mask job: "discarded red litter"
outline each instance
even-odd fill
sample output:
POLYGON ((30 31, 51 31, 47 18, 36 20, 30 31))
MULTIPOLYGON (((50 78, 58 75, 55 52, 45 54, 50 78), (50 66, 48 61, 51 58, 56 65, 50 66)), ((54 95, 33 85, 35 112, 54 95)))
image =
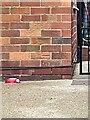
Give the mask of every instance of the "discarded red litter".
POLYGON ((5 80, 5 83, 20 83, 20 80, 16 78, 9 78, 5 80))

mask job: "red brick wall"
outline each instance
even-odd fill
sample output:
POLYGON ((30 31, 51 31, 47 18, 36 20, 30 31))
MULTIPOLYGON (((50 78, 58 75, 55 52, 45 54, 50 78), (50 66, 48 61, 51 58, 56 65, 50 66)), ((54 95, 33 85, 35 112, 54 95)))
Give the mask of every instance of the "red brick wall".
POLYGON ((0 41, 0 44, 2 44, 2 67, 30 67, 30 69, 20 70, 3 70, 3 75, 4 77, 15 76, 20 77, 20 79, 25 80, 32 79, 30 80, 37 79, 54 79, 67 78, 71 78, 73 72, 72 59, 72 45, 73 43, 73 55, 76 54, 76 43, 76 37, 76 21, 76 17, 71 15, 72 13, 71 10, 71 2, 19 2, 2 2, 2 30, 1 34, 2 38, 0 41), (73 17, 72 18, 72 23, 71 20, 71 16, 73 17), (71 45, 71 41, 72 39, 72 44, 71 45), (71 34, 72 31, 72 36, 71 34))

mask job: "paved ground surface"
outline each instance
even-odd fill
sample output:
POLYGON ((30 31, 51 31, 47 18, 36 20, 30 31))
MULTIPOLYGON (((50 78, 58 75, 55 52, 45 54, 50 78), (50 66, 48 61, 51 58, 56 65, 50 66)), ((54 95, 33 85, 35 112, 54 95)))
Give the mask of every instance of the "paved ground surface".
POLYGON ((71 85, 72 81, 73 80, 65 80, 61 81, 60 80, 56 81, 40 81, 34 82, 36 81, 28 82, 22 82, 19 84, 10 84, 8 85, 3 83, 2 86, 2 103, 3 117, 11 117, 18 118, 16 117, 32 118, 75 118, 88 117, 88 87, 85 85, 71 85))
MULTIPOLYGON (((89 77, 90 79, 90 76, 86 75, 82 75, 78 74, 80 73, 80 63, 76 64, 76 67, 74 73, 73 79, 80 80, 78 79, 82 80, 86 79, 85 80, 87 79, 87 81, 89 77)), ((83 61, 82 64, 82 72, 87 73, 88 71, 88 64, 87 66, 88 61, 83 61)))
MULTIPOLYGON (((78 76, 76 73, 78 72, 76 72, 73 80, 54 80, 40 81, 22 82, 18 84, 10 84, 0 83, 0 89, 1 95, 0 103, 2 103, 2 110, 0 107, 0 112, 2 113, 2 117, 7 118, 7 117, 10 118, 88 118, 88 84, 76 84, 72 84, 74 80, 75 81, 80 83, 80 80, 85 83, 86 80, 86 83, 87 83, 88 77, 89 76, 78 76), (2 93, 1 91, 2 89, 2 93)), ((77 67, 76 68, 77 70, 77 67)))

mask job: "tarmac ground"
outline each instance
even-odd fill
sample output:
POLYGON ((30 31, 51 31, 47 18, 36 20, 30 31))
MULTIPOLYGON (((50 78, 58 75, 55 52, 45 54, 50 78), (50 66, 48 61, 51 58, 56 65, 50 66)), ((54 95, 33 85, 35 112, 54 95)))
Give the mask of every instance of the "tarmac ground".
POLYGON ((88 86, 84 85, 71 85, 72 81, 73 80, 53 80, 49 81, 49 80, 47 81, 36 81, 22 82, 18 84, 8 84, 2 83, 2 118, 88 118, 88 86))
MULTIPOLYGON (((7 84, 3 82, 0 82, 0 92, 1 96, 0 103, 1 104, 0 111, 1 118, 88 118, 89 105, 88 104, 89 93, 88 76, 81 76, 77 74, 78 70, 78 66, 77 65, 75 72, 75 74, 72 80, 67 79, 61 80, 54 80, 36 81, 24 81, 17 84, 7 84)), ((80 119, 83 120, 85 119, 80 119)))

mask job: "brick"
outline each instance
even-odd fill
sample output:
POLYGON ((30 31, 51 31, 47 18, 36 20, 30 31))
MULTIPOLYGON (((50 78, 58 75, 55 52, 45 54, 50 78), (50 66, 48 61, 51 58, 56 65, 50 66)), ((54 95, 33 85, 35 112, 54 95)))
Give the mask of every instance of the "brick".
POLYGON ((71 60, 62 60, 62 66, 70 66, 72 64, 71 60))
POLYGON ((1 23, 0 25, 0 29, 9 29, 9 23, 1 23))
POLYGON ((62 52, 71 52, 71 45, 63 45, 62 48, 62 52))
MULTIPOLYGON (((31 82, 32 78, 31 75, 22 75, 18 77, 20 78, 19 79, 22 81, 26 81, 30 80, 31 82)), ((35 80, 35 79, 34 78, 34 80, 35 80)))
POLYGON ((20 21, 20 16, 18 15, 2 15, 2 22, 11 22, 20 21))
POLYGON ((62 15, 62 20, 63 22, 67 21, 71 21, 71 15, 62 15))
POLYGON ((26 61, 21 61, 21 66, 29 67, 40 66, 40 60, 24 60, 26 61))
POLYGON ((50 44, 50 38, 32 38, 31 41, 32 44, 50 44))
POLYGON ((45 75, 51 74, 51 69, 49 68, 43 68, 39 69, 35 69, 33 73, 34 76, 34 74, 39 75, 37 74, 42 75, 44 74, 45 75))
POLYGON ((10 26, 11 29, 29 29, 29 23, 11 23, 10 26))
POLYGON ((28 38, 11 38, 10 40, 10 44, 29 44, 30 43, 30 39, 28 38))
POLYGON ((71 44, 71 38, 63 38, 59 37, 55 37, 53 38, 52 39, 52 44, 71 44))
POLYGON ((30 59, 30 53, 22 52, 12 52, 14 53, 9 53, 9 59, 12 60, 17 60, 15 61, 22 60, 26 60, 30 59))
POLYGON ((71 24, 69 23, 64 23, 60 22, 58 23, 59 22, 54 23, 54 21, 51 25, 51 28, 54 29, 70 29, 71 28, 71 24))
POLYGON ((61 35, 61 31, 59 30, 42 30, 41 33, 42 36, 47 37, 60 37, 61 35))
POLYGON ((29 14, 30 12, 29 8, 12 8, 11 11, 12 14, 29 14))
POLYGON ((57 15, 57 21, 62 21, 62 15, 57 15))
POLYGON ((61 53, 52 53, 52 59, 61 59, 61 53))
MULTIPOLYGON (((2 28, 2 23, 0 23, 0 31, 2 28)), ((1 18, 0 17, 0 19, 1 19, 1 18)), ((1 21, 0 20, 0 22, 1 22, 1 21)))
POLYGON ((3 37, 19 37, 20 35, 20 34, 19 30, 2 30, 1 35, 3 37))
POLYGON ((64 1, 66 2, 62 2, 62 6, 68 7, 69 6, 70 8, 71 4, 71 1, 66 1, 68 2, 64 1))
POLYGON ((20 62, 18 61, 2 61, 2 67, 16 67, 20 66, 20 62))
POLYGON ((0 49, 0 64, 1 66, 1 62, 2 56, 4 54, 2 54, 0 49))
POLYGON ((19 2, 2 2, 2 6, 19 6, 19 2))
POLYGON ((30 23, 30 28, 33 29, 50 29, 51 28, 51 24, 49 23, 30 23))
POLYGON ((19 70, 11 70, 11 74, 20 74, 22 72, 19 70))
POLYGON ((3 46, 2 49, 3 52, 19 52, 19 46, 3 46))
POLYGON ((31 8, 31 14, 49 14, 50 12, 50 8, 31 8))
POLYGON ((53 66, 60 66, 61 65, 61 61, 59 60, 41 60, 41 66, 50 66, 48 67, 53 66))
POLYGON ((3 38, 0 38, 0 44, 5 45, 11 44, 10 43, 10 38, 5 38, 7 37, 3 38))
MULTIPOLYGON (((2 76, 2 70, 0 70, 0 75, 2 76)), ((0 80, 1 82, 2 78, 1 76, 1 80, 0 80)))
POLYGON ((62 75, 62 79, 72 79, 72 75, 62 75))
POLYGON ((24 21, 40 21, 40 15, 32 15, 34 16, 30 15, 22 15, 22 16, 21 20, 24 21))
POLYGON ((48 21, 49 17, 49 15, 42 15, 42 21, 48 21))
POLYGON ((0 14, 9 14, 9 8, 2 8, 2 11, 1 9, 0 14))
POLYGON ((0 2, 0 6, 2 6, 2 2, 0 2))
POLYGON ((62 7, 61 9, 61 7, 59 8, 55 7, 57 8, 52 8, 52 14, 71 14, 71 8, 66 8, 62 7))
POLYGON ((36 80, 34 81, 39 80, 39 81, 42 80, 60 80, 61 79, 61 75, 32 75, 28 76, 22 76, 21 75, 20 80, 25 81, 26 79, 26 81, 28 80, 33 81, 31 80, 36 80))
POLYGON ((42 15, 42 21, 57 21, 57 15, 42 15))
POLYGON ((88 48, 83 47, 82 49, 82 53, 83 55, 87 55, 88 53, 88 48))
POLYGON ((46 2, 42 1, 41 4, 41 6, 53 6, 51 7, 57 6, 55 7, 60 6, 61 6, 62 3, 57 1, 56 2, 50 1, 52 2, 48 2, 44 1, 46 2))
POLYGON ((32 6, 30 7, 35 6, 40 6, 40 2, 35 2, 37 1, 33 2, 34 1, 30 2, 31 1, 27 2, 20 2, 20 6, 32 6))
POLYGON ((24 52, 36 52, 40 51, 40 45, 22 45, 21 47, 21 51, 24 52))
POLYGON ((62 30, 62 37, 71 37, 71 31, 69 30, 62 30))
POLYGON ((50 59, 50 53, 48 52, 34 52, 36 53, 31 53, 31 59, 50 59))
POLYGON ((61 46, 60 45, 56 46, 58 45, 42 45, 41 47, 41 51, 44 52, 60 52, 61 50, 61 46))
POLYGON ((53 38, 52 39, 52 44, 61 44, 63 42, 61 40, 63 39, 60 37, 55 37, 53 38))
POLYGON ((71 59, 71 53, 62 53, 61 56, 62 59, 71 59))
POLYGON ((11 70, 2 70, 2 75, 10 75, 11 74, 11 70))
POLYGON ((20 35, 21 37, 32 36, 39 36, 37 37, 41 36, 41 30, 20 30, 20 35))
POLYGON ((30 74, 28 75, 32 74, 33 70, 27 69, 23 70, 21 70, 21 74, 30 74))
MULTIPOLYGON (((82 51, 82 57, 83 61, 88 61, 88 48, 84 48, 83 46, 82 51)), ((90 59, 90 54, 89 57, 90 59)), ((75 51, 74 50, 74 52, 75 52, 75 51)))
POLYGON ((67 75, 71 75, 72 73, 72 68, 66 68, 68 67, 64 68, 52 68, 52 74, 58 74, 67 75))
POLYGON ((9 53, 1 53, 2 57, 2 59, 9 59, 9 53))

